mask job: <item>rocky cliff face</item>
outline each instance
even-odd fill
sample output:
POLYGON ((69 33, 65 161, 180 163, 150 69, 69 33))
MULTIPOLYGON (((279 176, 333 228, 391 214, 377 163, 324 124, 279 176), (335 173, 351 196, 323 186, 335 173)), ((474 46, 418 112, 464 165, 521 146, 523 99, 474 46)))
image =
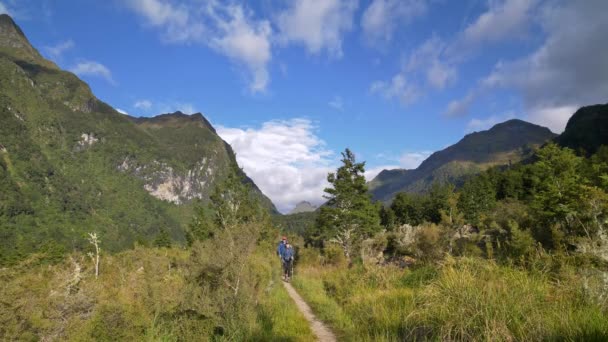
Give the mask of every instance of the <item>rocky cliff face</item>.
POLYGON ((148 164, 141 165, 127 157, 123 161, 118 167, 118 170, 125 172, 141 179, 144 183, 143 187, 149 193, 156 198, 176 204, 183 204, 195 199, 205 199, 212 189, 211 188, 215 181, 215 174, 219 172, 211 159, 205 157, 192 168, 184 171, 178 171, 166 163, 155 160, 148 164))

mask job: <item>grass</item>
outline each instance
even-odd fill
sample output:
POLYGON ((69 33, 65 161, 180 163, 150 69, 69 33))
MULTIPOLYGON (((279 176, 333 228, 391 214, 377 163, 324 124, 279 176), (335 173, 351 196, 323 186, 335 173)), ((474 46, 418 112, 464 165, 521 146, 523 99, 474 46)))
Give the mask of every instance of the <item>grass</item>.
POLYGON ((99 278, 95 279, 91 262, 86 256, 75 254, 55 265, 44 263, 35 255, 15 266, 0 269, 0 340, 35 341, 39 340, 96 341, 130 340, 135 341, 191 341, 220 340, 230 338, 221 336, 243 336, 238 340, 261 341, 309 341, 314 340, 307 321, 299 312, 280 283, 278 261, 263 250, 252 255, 248 265, 259 282, 249 287, 254 291, 243 295, 244 308, 237 308, 234 314, 240 318, 233 326, 227 324, 224 316, 216 309, 222 307, 221 297, 208 293, 198 297, 192 296, 200 286, 192 281, 192 255, 190 251, 177 248, 163 249, 141 247, 113 255, 102 254, 99 278), (73 260, 81 266, 81 281, 73 282, 76 270, 73 260))
POLYGON ((402 270, 391 267, 369 267, 355 266, 351 268, 313 265, 300 266, 294 285, 319 317, 335 329, 343 341, 392 341, 413 340, 516 341, 539 340, 572 341, 580 340, 593 341, 608 341, 608 318, 604 307, 584 290, 583 283, 574 270, 557 280, 548 276, 497 264, 492 261, 475 258, 448 259, 440 266, 424 266, 414 270, 402 270))

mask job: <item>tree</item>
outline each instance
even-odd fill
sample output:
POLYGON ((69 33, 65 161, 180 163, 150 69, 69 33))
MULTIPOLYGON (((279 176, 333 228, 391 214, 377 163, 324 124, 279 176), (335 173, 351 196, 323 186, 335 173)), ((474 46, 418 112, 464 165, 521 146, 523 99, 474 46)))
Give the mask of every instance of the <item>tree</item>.
POLYGON ((469 223, 478 224, 480 219, 480 215, 487 212, 495 206, 496 202, 496 192, 494 187, 487 174, 481 174, 470 179, 464 184, 460 191, 458 199, 458 208, 463 214, 469 223))
POLYGON ((356 163, 354 154, 347 148, 342 154, 342 166, 334 173, 329 173, 327 179, 331 186, 325 189, 327 202, 321 209, 317 222, 320 235, 326 239, 339 243, 348 259, 352 256, 351 250, 356 241, 370 236, 381 229, 378 206, 372 203, 364 175, 365 163, 356 163))
POLYGON ((396 222, 399 224, 408 224, 414 226, 416 226, 422 223, 424 218, 423 205, 423 200, 422 196, 409 194, 404 192, 397 194, 391 205, 391 208, 394 213, 396 222))
POLYGON ((448 216, 452 216, 451 209, 449 200, 454 196, 454 186, 449 183, 442 184, 438 183, 434 183, 431 188, 428 196, 428 200, 424 204, 424 218, 429 221, 436 224, 442 222, 442 212, 446 212, 448 216))
POLYGON ((100 242, 100 240, 96 232, 92 233, 88 233, 89 238, 88 239, 89 243, 93 245, 95 249, 95 253, 89 252, 88 255, 92 260, 94 262, 95 268, 95 276, 97 279, 99 274, 100 252, 101 250, 99 246, 100 242))
POLYGON ((154 241, 154 246, 161 248, 163 247, 167 248, 171 247, 171 240, 170 236, 165 228, 161 228, 155 240, 154 241))
POLYGON ((239 169, 237 165, 233 165, 224 179, 216 184, 212 191, 208 206, 199 206, 187 231, 186 236, 188 244, 191 245, 196 241, 204 241, 215 236, 218 232, 243 223, 251 222, 264 221, 267 226, 269 226, 267 213, 253 194, 251 190, 251 185, 247 183, 243 176, 243 172, 239 169))
POLYGON ((380 209, 380 214, 379 212, 381 223, 381 224, 386 230, 391 231, 393 230, 396 223, 396 217, 395 213, 391 207, 387 207, 383 205, 382 205, 380 209))

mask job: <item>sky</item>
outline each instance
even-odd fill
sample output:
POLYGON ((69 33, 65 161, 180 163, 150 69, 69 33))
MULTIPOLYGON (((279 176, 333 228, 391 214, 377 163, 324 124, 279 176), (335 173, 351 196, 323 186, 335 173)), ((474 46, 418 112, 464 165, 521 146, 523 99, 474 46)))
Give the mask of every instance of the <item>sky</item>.
POLYGON ((542 125, 559 134, 570 116, 579 106, 608 102, 608 0, 270 0, 248 1, 189 0, 0 0, 0 12, 11 14, 35 47, 46 57, 88 82, 97 97, 131 116, 151 116, 168 112, 203 113, 236 151, 238 163, 283 213, 302 200, 321 204, 327 173, 339 166, 340 152, 348 147, 366 164, 368 181, 384 168, 416 168, 429 154, 459 141, 467 133, 483 130, 508 119, 518 118, 542 125))

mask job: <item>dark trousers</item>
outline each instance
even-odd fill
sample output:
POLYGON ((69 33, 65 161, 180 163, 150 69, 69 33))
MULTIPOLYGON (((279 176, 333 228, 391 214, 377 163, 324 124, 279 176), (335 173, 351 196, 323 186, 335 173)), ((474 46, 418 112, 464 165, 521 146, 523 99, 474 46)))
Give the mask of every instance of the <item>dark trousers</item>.
POLYGON ((292 276, 292 265, 293 261, 291 260, 282 260, 283 266, 283 271, 285 276, 290 277, 292 276))

